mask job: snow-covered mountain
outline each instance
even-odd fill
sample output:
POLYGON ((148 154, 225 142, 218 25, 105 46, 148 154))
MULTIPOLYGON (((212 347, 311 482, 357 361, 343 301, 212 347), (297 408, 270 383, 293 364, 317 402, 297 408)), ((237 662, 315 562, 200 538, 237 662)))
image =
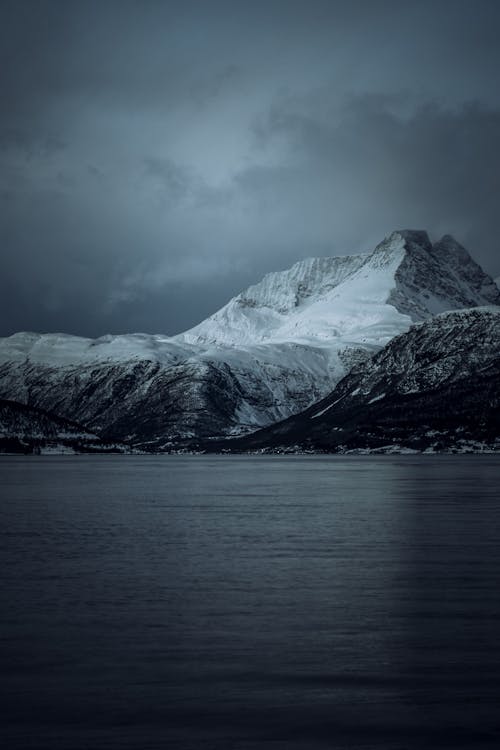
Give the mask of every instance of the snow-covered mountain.
POLYGON ((362 362, 419 319, 425 319, 440 311, 482 305, 500 304, 499 289, 457 242, 447 236, 433 246, 425 232, 401 231, 392 233, 370 253, 343 257, 306 259, 281 272, 273 273, 231 300, 227 305, 194 328, 175 337, 139 334, 103 337, 93 340, 59 334, 20 333, 0 341, 0 396, 42 408, 83 424, 107 439, 117 439, 160 448, 183 437, 224 435, 253 430, 295 414, 326 395, 355 363, 362 362))
POLYGON ((308 449, 345 452, 351 450, 457 450, 468 451, 481 449, 500 450, 500 307, 482 307, 444 313, 411 327, 409 331, 395 338, 377 355, 353 369, 327 397, 300 414, 236 441, 226 442, 218 448, 238 450, 275 449, 308 449))
POLYGON ((408 316, 414 322, 446 310, 488 304, 500 304, 500 294, 495 284, 472 259, 466 250, 448 234, 432 246, 426 231, 394 231, 370 253, 332 258, 310 258, 299 262, 286 271, 268 274, 261 282, 232 299, 226 306, 194 328, 177 338, 185 342, 200 344, 211 343, 238 346, 258 343, 300 341, 309 344, 337 338, 346 342, 367 343, 377 346, 385 344, 394 335, 409 325, 408 316))

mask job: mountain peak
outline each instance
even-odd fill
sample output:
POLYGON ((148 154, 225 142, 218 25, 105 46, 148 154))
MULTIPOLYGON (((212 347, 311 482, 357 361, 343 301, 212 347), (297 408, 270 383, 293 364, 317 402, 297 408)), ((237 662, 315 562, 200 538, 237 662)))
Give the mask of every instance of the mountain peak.
POLYGON ((58 334, 18 334, 0 342, 0 396, 43 409, 77 421, 103 436, 149 443, 151 437, 160 445, 189 436, 222 434, 254 428, 286 417, 325 396, 345 374, 409 328, 412 321, 422 321, 446 310, 500 304, 500 292, 491 280, 452 237, 446 236, 432 246, 425 231, 401 230, 392 233, 370 253, 340 257, 307 258, 282 271, 270 274, 229 301, 223 308, 186 333, 172 338, 139 334, 102 337, 96 341, 58 334))
POLYGON ((411 251, 417 248, 423 249, 428 251, 432 251, 432 244, 426 231, 420 230, 403 229, 401 230, 396 230, 390 233, 375 247, 374 254, 377 254, 391 250, 396 250, 403 249, 407 251, 411 251))
POLYGON ((432 315, 448 310, 486 305, 500 305, 500 294, 493 281, 472 258, 467 250, 450 235, 446 234, 437 242, 432 245, 426 232, 410 230, 404 230, 392 234, 400 237, 405 243, 405 255, 395 274, 395 286, 387 300, 401 312, 410 315, 413 321, 423 320, 432 315))
POLYGON ((391 232, 370 254, 302 259, 285 271, 268 273, 262 280, 239 294, 220 310, 194 328, 176 338, 185 343, 239 346, 281 341, 311 341, 322 343, 344 340, 384 345, 396 331, 405 330, 411 320, 415 322, 447 310, 482 305, 500 305, 500 293, 493 282, 472 259, 467 251, 449 234, 433 245, 426 230, 402 229, 391 232))
POLYGON ((453 236, 449 234, 445 234, 440 240, 433 245, 433 252, 449 262, 451 261, 455 265, 460 264, 462 265, 472 263, 476 266, 469 253, 460 243, 455 240, 453 236))
POLYGON ((369 263, 372 268, 384 268, 393 267, 395 263, 398 264, 403 261, 406 255, 421 255, 423 258, 432 252, 432 244, 426 231, 420 230, 403 229, 394 231, 389 234, 378 244, 370 255, 369 263))
POLYGON ((397 230, 390 236, 400 236, 410 248, 415 245, 424 249, 429 250, 433 248, 427 232, 423 230, 404 229, 402 230, 397 230))

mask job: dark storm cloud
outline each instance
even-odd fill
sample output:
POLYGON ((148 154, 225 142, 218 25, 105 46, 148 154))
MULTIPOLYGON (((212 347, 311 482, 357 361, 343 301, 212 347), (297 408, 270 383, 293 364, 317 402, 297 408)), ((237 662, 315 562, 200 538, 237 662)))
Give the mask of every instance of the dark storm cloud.
POLYGON ((180 201, 196 190, 197 186, 196 176, 189 170, 185 166, 179 165, 170 159, 164 158, 149 157, 144 160, 146 176, 151 177, 158 187, 158 195, 166 201, 175 202, 180 201))
POLYGON ((500 181, 500 110, 486 109, 476 102, 448 110, 433 103, 418 107, 411 115, 405 114, 405 100, 370 95, 354 100, 330 117, 322 117, 320 111, 327 97, 325 92, 318 92, 318 105, 315 109, 310 97, 305 108, 298 102, 281 102, 258 127, 258 139, 263 142, 285 139, 289 146, 290 162, 286 175, 273 169, 252 171, 240 177, 240 183, 257 195, 263 191, 282 196, 287 195, 289 214, 293 216, 300 212, 302 223, 309 233, 311 226, 324 243, 330 236, 338 252, 343 247, 351 251, 363 243, 368 248, 391 226, 423 226, 436 236, 451 231, 466 243, 485 267, 493 272, 500 270, 500 249, 496 235, 496 220, 500 181))
POLYGON ((301 257, 368 250, 394 227, 426 227, 435 238, 447 231, 457 236, 493 276, 500 272, 495 215, 500 170, 499 9, 495 2, 293 2, 60 2, 3 2, 0 6, 0 218, 2 334, 21 329, 62 330, 96 336, 107 331, 146 330, 174 333, 195 323, 267 271, 288 265, 301 257))

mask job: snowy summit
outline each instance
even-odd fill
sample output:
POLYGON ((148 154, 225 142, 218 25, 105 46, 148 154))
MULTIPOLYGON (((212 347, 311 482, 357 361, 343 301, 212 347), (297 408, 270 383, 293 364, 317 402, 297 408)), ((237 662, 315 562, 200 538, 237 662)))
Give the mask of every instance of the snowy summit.
POLYGON ((102 437, 162 448, 184 438, 228 435, 250 431, 295 414, 327 395, 352 367, 370 357, 413 324, 445 311, 500 304, 500 292, 491 278, 480 268, 461 245, 448 235, 432 245, 425 231, 402 230, 391 233, 371 252, 358 255, 304 259, 285 271, 271 273, 229 301, 223 308, 190 330, 173 337, 146 334, 110 335, 94 340, 61 334, 19 333, 0 341, 0 397, 40 408, 79 423, 102 437))

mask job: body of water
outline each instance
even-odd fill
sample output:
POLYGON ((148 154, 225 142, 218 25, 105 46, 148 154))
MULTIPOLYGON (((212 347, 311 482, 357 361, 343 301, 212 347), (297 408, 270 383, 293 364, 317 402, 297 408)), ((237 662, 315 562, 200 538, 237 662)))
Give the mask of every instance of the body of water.
POLYGON ((1 730, 5 750, 169 749, 184 750, 316 750, 479 748, 500 747, 500 458, 493 456, 265 457, 81 456, 0 458, 0 612, 1 730))

